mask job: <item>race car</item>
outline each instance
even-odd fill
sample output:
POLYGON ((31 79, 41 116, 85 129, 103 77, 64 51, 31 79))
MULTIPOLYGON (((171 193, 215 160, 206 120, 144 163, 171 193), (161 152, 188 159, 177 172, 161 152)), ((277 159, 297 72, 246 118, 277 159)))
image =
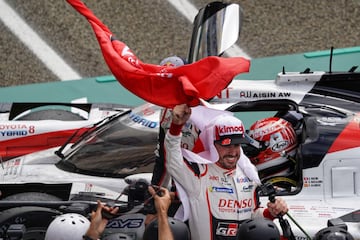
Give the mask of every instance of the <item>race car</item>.
POLYGON ((81 134, 73 144, 74 133, 60 146, 55 147, 10 159, 2 163, 1 182, 2 197, 16 199, 14 192, 19 187, 19 183, 24 183, 28 190, 18 189, 21 199, 31 200, 25 192, 46 192, 51 191, 58 200, 73 200, 72 192, 93 192, 99 186, 114 192, 110 199, 121 192, 125 186, 124 177, 138 173, 151 172, 154 158, 154 153, 157 136, 159 113, 160 107, 154 105, 146 104, 136 108, 114 114, 100 120, 81 134), (76 188, 76 190, 68 191, 61 190, 57 192, 53 190, 57 184, 70 184, 69 188, 76 188), (78 187, 77 183, 86 183, 78 187))
MULTIPOLYGON (((158 131, 160 107, 152 104, 146 104, 135 108, 105 117, 83 132, 74 143, 72 139, 75 135, 70 136, 68 140, 61 146, 40 151, 10 159, 2 164, 0 171, 0 177, 1 181, 0 222, 1 229, 0 236, 5 238, 14 234, 21 237, 20 239, 43 239, 46 229, 55 216, 65 212, 77 212, 85 215, 90 213, 96 206, 96 199, 111 204, 115 204, 125 211, 137 212, 133 205, 136 201, 128 184, 141 178, 146 183, 150 182, 151 174, 153 168, 158 131), (15 224, 21 224, 26 231, 22 232, 11 227, 15 224)), ((138 229, 142 229, 139 234, 143 233, 145 215, 141 213, 141 206, 134 225, 134 220, 124 220, 120 228, 128 226, 138 229)), ((139 193, 144 195, 144 186, 139 193)))
MULTIPOLYGON (((324 73, 315 82, 315 73, 312 82, 304 81, 303 85, 311 84, 314 91, 304 92, 302 97, 297 101, 285 98, 251 99, 244 101, 232 102, 231 98, 214 98, 209 103, 209 107, 231 111, 242 120, 247 129, 250 143, 242 146, 246 155, 268 165, 258 170, 264 183, 271 183, 276 187, 276 195, 281 195, 289 205, 289 212, 306 231, 308 235, 312 236, 331 219, 339 219, 346 224, 353 235, 359 237, 354 229, 360 224, 356 217, 359 211, 358 200, 359 196, 358 173, 360 167, 356 157, 359 152, 360 136, 358 108, 360 103, 355 101, 348 105, 350 99, 318 94, 315 84, 322 82, 321 77, 327 76, 327 82, 332 83, 330 75, 324 73), (253 133, 253 124, 265 119, 271 122, 275 118, 284 120, 288 123, 279 122, 283 128, 263 128, 264 132, 253 133), (271 150, 274 155, 268 154, 268 158, 261 158, 263 153, 271 150), (258 139, 269 134, 274 141, 258 139), (283 135, 293 129, 295 135, 283 135)), ((3 199, 0 203, 0 208, 4 203, 7 209, 10 201, 27 201, 39 200, 86 201, 100 199, 104 201, 114 200, 128 186, 124 179, 139 174, 145 174, 140 176, 149 182, 154 162, 159 122, 160 107, 148 103, 134 109, 105 118, 93 128, 86 132, 74 143, 66 143, 59 148, 55 148, 11 159, 3 163, 0 188, 3 193, 3 199)), ((233 96, 249 90, 250 84, 272 86, 271 94, 265 90, 267 96, 278 95, 287 91, 290 96, 300 93, 293 85, 291 89, 285 84, 279 80, 277 81, 248 81, 245 87, 235 89, 236 83, 232 84, 223 92, 233 96)), ((306 238, 305 234, 295 224, 293 228, 295 236, 306 238)), ((125 231, 119 224, 112 223, 108 229, 125 231)), ((359 75, 351 73, 341 73, 345 82, 348 75, 352 79, 359 75)), ((322 92, 334 90, 331 86, 321 86, 322 92)), ((287 81, 291 79, 302 75, 287 74, 287 81)), ((297 78, 297 85, 302 89, 301 79, 297 78)), ((309 79, 309 75, 305 73, 304 78, 309 79)), ((263 94, 259 89, 256 94, 263 94)), ((354 95, 347 91, 354 100, 354 95)), ((333 74, 336 79, 341 76, 333 74)), ((340 92, 338 87, 336 94, 340 92)))
POLYGON ((75 141, 79 135, 93 124, 104 118, 120 112, 125 111, 130 108, 120 104, 82 103, 39 102, 16 102, 14 103, 4 103, 0 104, 0 158, 5 161, 11 158, 54 147, 61 145, 72 135, 76 132, 76 134, 71 140, 75 141))

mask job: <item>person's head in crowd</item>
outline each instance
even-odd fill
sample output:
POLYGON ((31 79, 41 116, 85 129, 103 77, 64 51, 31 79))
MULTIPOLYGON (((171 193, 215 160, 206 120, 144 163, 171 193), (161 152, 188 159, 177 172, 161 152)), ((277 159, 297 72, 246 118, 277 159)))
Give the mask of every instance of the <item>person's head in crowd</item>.
POLYGON ((124 233, 114 233, 107 235, 101 238, 101 240, 133 240, 133 237, 130 236, 124 233))
MULTIPOLYGON (((168 217, 168 220, 170 228, 174 238, 174 240, 190 240, 190 232, 187 226, 184 222, 175 219, 171 217, 168 217)), ((143 237, 143 240, 154 240, 158 239, 158 227, 159 229, 158 220, 154 219, 145 229, 143 237)))
POLYGON ((242 222, 237 232, 236 239, 241 240, 280 240, 280 233, 277 227, 274 222, 268 219, 262 218, 258 218, 254 219, 249 219, 242 222))
POLYGON ((317 232, 314 238, 314 240, 351 240, 355 239, 353 237, 346 229, 339 226, 330 226, 332 227, 328 227, 324 228, 317 232))
POLYGON ((173 67, 177 67, 181 66, 185 64, 185 60, 180 57, 179 57, 175 55, 173 56, 167 57, 160 61, 160 65, 163 66, 173 67))
POLYGON ((83 239, 83 236, 86 232, 90 225, 90 221, 82 215, 75 213, 68 213, 61 215, 57 216, 50 224, 47 229, 45 236, 45 240, 76 240, 83 239))

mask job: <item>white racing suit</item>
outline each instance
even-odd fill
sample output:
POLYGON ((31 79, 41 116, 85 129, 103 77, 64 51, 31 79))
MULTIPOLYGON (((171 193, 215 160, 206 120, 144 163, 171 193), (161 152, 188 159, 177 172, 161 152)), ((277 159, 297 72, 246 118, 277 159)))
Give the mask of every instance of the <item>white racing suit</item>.
POLYGON ((258 208, 258 202, 255 190, 257 185, 247 177, 239 168, 232 170, 224 169, 216 164, 198 164, 198 172, 195 171, 183 157, 180 146, 181 140, 181 133, 175 136, 168 131, 165 138, 166 166, 168 172, 182 187, 185 191, 189 199, 190 205, 190 210, 189 223, 192 240, 223 240, 236 239, 236 235, 238 227, 242 220, 259 217, 265 217, 273 219, 267 208, 258 208))

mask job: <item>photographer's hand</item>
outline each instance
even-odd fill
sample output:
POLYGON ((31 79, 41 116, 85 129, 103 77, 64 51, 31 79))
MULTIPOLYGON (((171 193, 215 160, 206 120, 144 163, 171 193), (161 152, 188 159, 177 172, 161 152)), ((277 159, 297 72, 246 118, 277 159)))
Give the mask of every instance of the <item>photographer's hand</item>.
POLYGON ((158 215, 161 214, 163 214, 167 216, 168 209, 171 203, 171 197, 169 192, 166 188, 162 187, 157 191, 161 194, 156 193, 158 192, 151 186, 148 187, 149 192, 152 196, 154 198, 155 206, 158 215))
POLYGON ((169 225, 167 213, 169 207, 171 203, 171 199, 169 191, 165 188, 164 187, 160 187, 159 192, 160 190, 160 194, 158 194, 152 186, 149 186, 148 190, 153 197, 155 203, 155 207, 157 211, 158 223, 159 228, 158 229, 158 239, 161 240, 173 240, 173 236, 169 225))

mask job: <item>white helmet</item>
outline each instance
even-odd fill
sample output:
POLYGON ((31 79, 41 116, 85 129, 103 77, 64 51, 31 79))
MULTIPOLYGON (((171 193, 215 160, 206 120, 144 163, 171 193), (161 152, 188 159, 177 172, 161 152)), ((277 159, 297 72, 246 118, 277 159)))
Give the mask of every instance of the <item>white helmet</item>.
POLYGON ((82 239, 82 237, 86 232, 90 225, 90 221, 82 215, 75 213, 68 213, 56 217, 50 224, 46 232, 45 240, 77 240, 82 239))

